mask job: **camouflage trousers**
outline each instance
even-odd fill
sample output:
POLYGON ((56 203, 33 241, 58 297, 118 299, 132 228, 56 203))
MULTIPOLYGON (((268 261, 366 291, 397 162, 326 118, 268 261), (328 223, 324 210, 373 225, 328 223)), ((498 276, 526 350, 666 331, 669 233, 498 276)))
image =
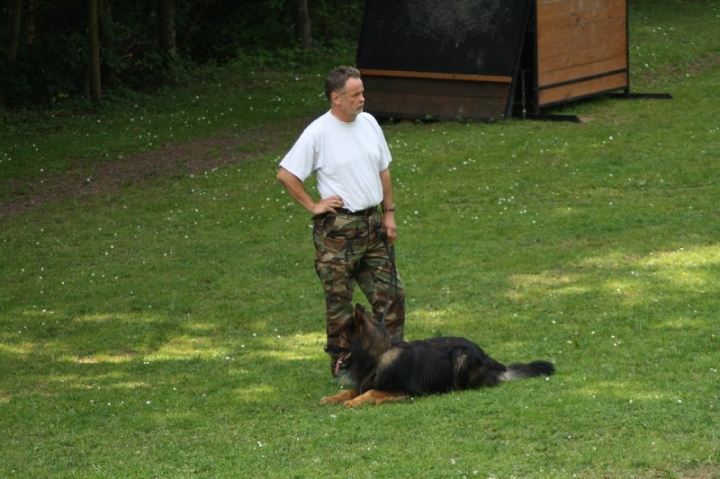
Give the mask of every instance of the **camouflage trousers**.
POLYGON ((375 318, 380 320, 386 312, 385 324, 390 334, 402 337, 405 318, 405 293, 403 284, 393 267, 388 248, 378 232, 381 228, 381 213, 375 211, 368 216, 337 214, 327 214, 315 216, 313 234, 316 251, 315 268, 324 288, 326 303, 326 328, 328 346, 347 347, 340 340, 340 330, 353 316, 353 293, 355 285, 359 286, 370 304, 375 318))

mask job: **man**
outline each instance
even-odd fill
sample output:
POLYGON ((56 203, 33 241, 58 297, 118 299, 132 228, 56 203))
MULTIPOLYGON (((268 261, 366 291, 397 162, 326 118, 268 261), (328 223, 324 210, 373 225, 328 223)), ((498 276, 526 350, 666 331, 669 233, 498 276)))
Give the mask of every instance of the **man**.
POLYGON ((314 215, 313 237, 316 250, 315 268, 325 291, 327 343, 325 349, 330 355, 333 374, 340 383, 345 379, 338 372, 343 366, 339 361, 338 348, 348 346, 341 344, 339 330, 353 315, 353 288, 356 283, 368 299, 376 319, 384 318, 389 333, 402 337, 405 318, 405 298, 404 287, 394 268, 391 248, 397 236, 390 170, 391 155, 382 131, 377 122, 370 114, 363 112, 364 92, 360 71, 351 67, 339 67, 330 73, 325 83, 325 92, 330 104, 330 110, 310 124, 281 162, 277 177, 293 199, 314 215), (316 174, 320 200, 316 202, 305 189, 303 183, 312 173, 316 174))

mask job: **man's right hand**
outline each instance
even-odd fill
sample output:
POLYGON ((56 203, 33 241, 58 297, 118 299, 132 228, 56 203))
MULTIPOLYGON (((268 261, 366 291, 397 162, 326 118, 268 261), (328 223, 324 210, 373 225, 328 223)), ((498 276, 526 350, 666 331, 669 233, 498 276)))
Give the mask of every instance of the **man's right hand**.
POLYGON ((339 196, 330 196, 332 197, 325 198, 318 202, 314 204, 311 211, 314 215, 318 215, 329 212, 334 214, 338 214, 335 208, 341 208, 345 205, 342 200, 339 196))
POLYGON ((333 196, 323 199, 316 203, 306 191, 301 180, 297 177, 285 169, 280 167, 277 174, 277 178, 285 188, 286 190, 295 201, 315 215, 319 215, 329 212, 336 214, 335 208, 339 208, 344 206, 343 200, 338 196, 333 196))

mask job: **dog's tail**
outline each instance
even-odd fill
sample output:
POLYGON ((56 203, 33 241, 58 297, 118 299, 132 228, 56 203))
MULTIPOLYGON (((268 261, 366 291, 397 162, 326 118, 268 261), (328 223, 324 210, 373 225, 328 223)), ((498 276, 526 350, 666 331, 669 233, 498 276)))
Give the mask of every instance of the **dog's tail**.
POLYGON ((518 364, 511 364, 507 366, 505 371, 500 376, 500 381, 509 381, 540 376, 550 376, 555 372, 555 368, 552 363, 545 361, 534 361, 534 362, 518 364))

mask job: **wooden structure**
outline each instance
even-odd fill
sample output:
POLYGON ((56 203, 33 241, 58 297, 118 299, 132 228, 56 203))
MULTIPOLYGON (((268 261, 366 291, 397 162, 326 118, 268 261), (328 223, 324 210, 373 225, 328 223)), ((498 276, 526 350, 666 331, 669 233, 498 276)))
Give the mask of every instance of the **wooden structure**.
POLYGON ((502 119, 512 117, 513 109, 538 115, 541 108, 619 90, 629 93, 627 0, 368 0, 356 61, 362 73, 366 91, 366 110, 380 117, 458 119, 502 119))
POLYGON ((518 88, 518 100, 522 102, 522 81, 525 81, 525 103, 536 115, 541 108, 619 90, 629 93, 628 16, 626 0, 536 0, 526 36, 518 88))

